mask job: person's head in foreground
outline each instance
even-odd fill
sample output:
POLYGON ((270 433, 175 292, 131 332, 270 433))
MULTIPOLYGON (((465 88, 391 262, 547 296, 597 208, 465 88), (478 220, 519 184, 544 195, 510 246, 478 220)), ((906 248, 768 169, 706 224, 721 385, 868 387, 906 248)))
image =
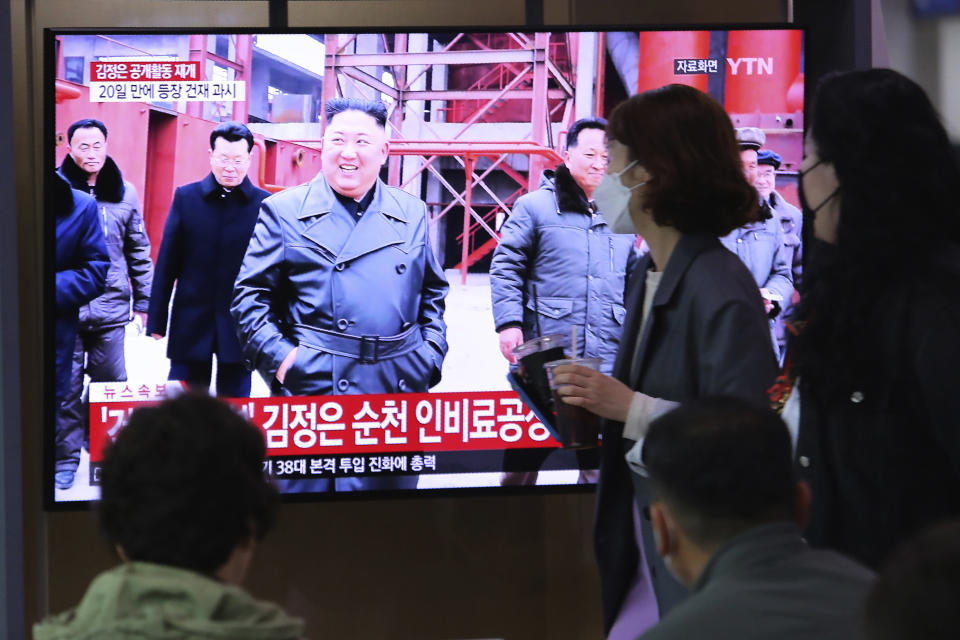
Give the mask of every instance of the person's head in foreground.
POLYGON ((945 640, 957 637, 960 626, 960 530, 960 520, 933 527, 901 546, 883 569, 868 596, 864 611, 865 640, 945 640))
POLYGON ((730 119, 720 104, 707 94, 687 86, 674 84, 641 93, 621 102, 611 114, 607 130, 610 158, 605 181, 613 183, 614 189, 605 189, 602 184, 595 195, 599 205, 601 190, 621 194, 615 205, 605 193, 604 199, 612 202, 601 208, 617 233, 638 232, 645 236, 654 227, 671 227, 681 233, 697 233, 722 236, 756 218, 758 203, 756 192, 744 178, 738 146, 730 119))
MULTIPOLYGON (((956 193, 960 172, 947 134, 929 98, 915 82, 888 68, 828 74, 819 82, 811 110, 799 185, 801 204, 817 238, 807 256, 805 294, 793 318, 805 326, 799 337, 794 365, 809 382, 836 384, 836 392, 847 394, 885 368, 879 359, 868 311, 890 286, 912 281, 933 284, 931 276, 943 270, 935 266, 949 246, 960 242, 960 217, 956 193)), ((955 284, 945 283, 933 287, 951 289, 955 284)))
POLYGON ((262 433, 232 407, 202 394, 189 393, 134 412, 125 428, 107 449, 101 473, 100 519, 103 533, 124 560, 149 562, 187 569, 237 584, 243 580, 255 543, 265 535, 273 522, 277 493, 263 473, 265 445, 262 433))
POLYGON ((791 440, 785 424, 774 411, 737 398, 714 396, 690 402, 652 422, 642 447, 651 503, 648 508, 657 552, 673 575, 694 593, 642 636, 646 640, 685 640, 702 637, 744 640, 849 640, 858 630, 862 602, 874 576, 869 570, 833 551, 813 549, 801 538, 811 498, 809 488, 798 480, 793 465, 791 440))
POLYGON ((665 558, 672 573, 689 588, 694 585, 712 555, 735 537, 757 527, 780 522, 804 525, 810 498, 809 488, 798 480, 793 468, 791 440, 787 428, 776 413, 733 397, 714 397, 692 402, 661 417, 651 424, 643 445, 643 458, 649 477, 652 499, 650 514, 656 539, 657 552, 665 558))
POLYGON ((271 604, 256 601, 237 585, 243 580, 255 546, 272 525, 278 494, 261 470, 266 449, 262 433, 230 406, 205 395, 188 393, 133 412, 126 427, 107 448, 101 474, 101 500, 99 511, 102 531, 124 563, 97 576, 76 608, 35 625, 34 636, 38 640, 59 640, 69 638, 242 638, 262 640, 292 640, 303 636, 303 624, 271 604))
POLYGON ((815 214, 813 224, 816 238, 838 245, 843 252, 867 249, 900 256, 899 263, 922 251, 927 243, 938 243, 947 237, 957 241, 960 224, 953 201, 960 175, 949 138, 931 101, 916 83, 890 68, 828 74, 819 82, 813 103, 800 182, 805 208, 815 214))

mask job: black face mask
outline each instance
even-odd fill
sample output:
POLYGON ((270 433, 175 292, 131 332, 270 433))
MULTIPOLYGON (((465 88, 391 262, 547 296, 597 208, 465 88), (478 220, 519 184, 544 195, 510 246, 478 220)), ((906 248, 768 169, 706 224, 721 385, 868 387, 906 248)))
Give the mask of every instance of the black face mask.
POLYGON ((811 206, 806 198, 803 183, 804 176, 812 171, 821 164, 824 160, 821 158, 807 170, 799 172, 798 189, 798 197, 804 217, 811 216, 811 221, 816 214, 822 208, 832 199, 836 196, 840 189, 840 185, 818 205, 814 207, 811 206))

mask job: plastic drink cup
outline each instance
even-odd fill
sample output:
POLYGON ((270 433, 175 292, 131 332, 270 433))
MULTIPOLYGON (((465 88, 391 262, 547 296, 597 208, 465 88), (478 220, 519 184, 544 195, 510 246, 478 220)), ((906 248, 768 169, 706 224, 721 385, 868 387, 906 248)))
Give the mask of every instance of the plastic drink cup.
POLYGON ((561 444, 566 449, 583 449, 597 447, 602 423, 602 418, 583 407, 568 404, 563 401, 557 391, 553 374, 555 367, 563 365, 578 365, 588 367, 595 370, 600 370, 601 358, 572 358, 549 362, 544 365, 551 390, 556 419, 556 428, 561 437, 561 444))
POLYGON ((518 375, 524 383, 528 394, 533 402, 549 411, 553 410, 550 386, 544 368, 545 363, 565 357, 564 349, 569 345, 569 335, 559 333, 546 335, 528 340, 515 347, 513 352, 517 357, 519 362, 518 375))

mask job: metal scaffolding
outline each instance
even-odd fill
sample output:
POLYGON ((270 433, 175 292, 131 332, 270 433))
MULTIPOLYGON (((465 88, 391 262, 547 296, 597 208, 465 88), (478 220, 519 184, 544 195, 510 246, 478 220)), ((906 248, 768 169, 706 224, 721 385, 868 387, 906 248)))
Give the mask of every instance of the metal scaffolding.
POLYGON ((424 173, 441 186, 448 196, 432 206, 431 224, 435 224, 457 205, 464 209, 459 269, 465 283, 468 267, 496 247, 498 236, 493 222, 498 216, 509 215, 516 197, 537 188, 543 171, 562 160, 554 148, 552 122, 557 111, 564 131, 573 121, 575 85, 573 68, 564 72, 552 52, 566 53, 577 34, 570 34, 564 42, 551 42, 550 33, 541 32, 533 34, 505 33, 509 48, 492 48, 476 34, 459 33, 439 51, 412 51, 405 33, 381 38, 379 53, 348 52, 359 36, 325 35, 326 54, 323 101, 349 93, 372 97, 377 93, 393 105, 390 120, 391 140, 388 183, 406 189, 424 173), (507 101, 528 101, 530 115, 525 132, 515 140, 477 139, 479 126, 505 105, 507 101), (445 83, 451 66, 474 66, 488 67, 468 88, 424 88, 426 77, 442 77, 445 83), (424 101, 432 114, 443 113, 449 104, 479 102, 479 106, 452 124, 425 117, 423 108, 409 108, 412 101, 424 101), (455 189, 436 166, 440 157, 452 158, 465 170, 464 190, 455 189), (496 171, 518 184, 509 194, 498 194, 487 179, 496 171), (474 188, 482 189, 493 202, 482 215, 473 200, 474 188), (414 140, 403 136, 404 124, 414 123, 421 136, 414 140), (488 237, 471 251, 473 233, 481 231, 488 237), (420 159, 414 168, 402 165, 404 156, 420 159), (490 164, 477 173, 480 159, 489 158, 490 164), (389 70, 389 80, 374 74, 380 69, 389 70))

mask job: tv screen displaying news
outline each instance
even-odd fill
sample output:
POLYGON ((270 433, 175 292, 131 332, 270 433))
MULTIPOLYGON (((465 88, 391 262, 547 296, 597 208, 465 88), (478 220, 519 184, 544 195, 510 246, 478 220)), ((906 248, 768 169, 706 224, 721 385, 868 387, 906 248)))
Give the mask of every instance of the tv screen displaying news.
POLYGON ((627 96, 673 83, 692 85, 724 105, 743 143, 745 171, 772 215, 782 256, 758 286, 780 314, 770 322, 776 344, 800 274, 801 236, 796 185, 803 138, 803 33, 795 29, 644 30, 620 27, 615 31, 558 30, 469 32, 452 30, 267 32, 47 31, 46 140, 52 170, 45 178, 48 227, 56 259, 46 282, 55 317, 48 339, 47 495, 53 504, 96 501, 104 452, 135 409, 192 388, 220 395, 262 428, 267 448, 266 470, 286 495, 320 498, 587 488, 596 481, 600 441, 585 419, 554 403, 546 363, 573 356, 609 374, 619 345, 630 272, 648 249, 641 236, 615 234, 589 198, 607 167, 604 119, 627 96))

